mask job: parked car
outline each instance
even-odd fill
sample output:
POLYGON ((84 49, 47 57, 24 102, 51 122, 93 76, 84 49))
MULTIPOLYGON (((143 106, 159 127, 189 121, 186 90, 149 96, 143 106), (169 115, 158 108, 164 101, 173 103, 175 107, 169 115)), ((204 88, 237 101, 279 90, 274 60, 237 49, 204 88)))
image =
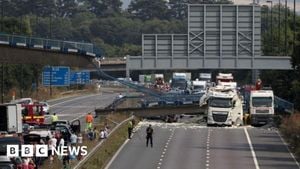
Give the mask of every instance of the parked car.
POLYGON ((3 169, 14 169, 15 167, 13 163, 10 158, 5 155, 6 156, 0 156, 0 168, 3 169))

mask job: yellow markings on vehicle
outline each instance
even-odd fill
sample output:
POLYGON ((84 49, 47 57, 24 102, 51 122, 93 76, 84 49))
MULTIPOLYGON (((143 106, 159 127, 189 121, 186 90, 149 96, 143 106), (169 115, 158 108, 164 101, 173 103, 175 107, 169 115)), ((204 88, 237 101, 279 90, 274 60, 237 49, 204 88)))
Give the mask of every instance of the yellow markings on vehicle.
POLYGON ((33 118, 34 119, 44 119, 46 117, 42 116, 32 116, 34 117, 30 116, 26 116, 22 118, 26 119, 24 120, 31 119, 33 118))

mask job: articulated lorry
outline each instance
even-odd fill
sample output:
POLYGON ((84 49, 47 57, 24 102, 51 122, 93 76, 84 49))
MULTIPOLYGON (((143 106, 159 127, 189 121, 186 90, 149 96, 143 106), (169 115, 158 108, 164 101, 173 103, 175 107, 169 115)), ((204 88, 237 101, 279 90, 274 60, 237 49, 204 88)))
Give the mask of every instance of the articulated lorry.
POLYGON ((206 106, 207 125, 219 125, 224 126, 239 125, 243 125, 243 108, 242 99, 238 93, 236 89, 236 82, 234 82, 232 74, 219 73, 216 78, 217 82, 217 86, 209 88, 208 92, 201 97, 199 103, 200 107, 206 106))
POLYGON ((255 125, 266 124, 272 121, 274 114, 274 95, 272 90, 252 90, 250 94, 249 110, 250 116, 250 121, 251 125, 255 125))
POLYGON ((206 111, 207 117, 207 125, 219 125, 224 126, 239 125, 243 125, 243 111, 242 100, 237 93, 236 90, 228 89, 227 89, 222 86, 217 86, 216 88, 212 90, 208 96, 207 103, 207 107, 206 111))

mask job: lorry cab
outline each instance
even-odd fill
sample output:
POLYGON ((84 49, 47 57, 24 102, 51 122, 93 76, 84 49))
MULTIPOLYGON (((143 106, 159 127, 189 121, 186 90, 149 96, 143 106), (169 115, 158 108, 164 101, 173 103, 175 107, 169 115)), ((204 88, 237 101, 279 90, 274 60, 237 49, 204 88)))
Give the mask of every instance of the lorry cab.
POLYGON ((220 125, 231 126, 232 124, 237 125, 242 125, 243 123, 242 118, 243 120, 243 111, 242 102, 235 91, 227 91, 223 92, 219 91, 214 91, 209 97, 208 101, 207 116, 207 124, 210 125, 220 125))
POLYGON ((206 92, 207 87, 207 83, 206 81, 202 81, 196 80, 197 81, 192 81, 192 90, 193 88, 192 93, 195 94, 201 94, 206 92))
POLYGON ((251 125, 253 125, 266 124, 271 121, 274 115, 274 95, 272 90, 253 90, 255 91, 251 91, 250 96, 249 110, 250 114, 250 121, 251 125))

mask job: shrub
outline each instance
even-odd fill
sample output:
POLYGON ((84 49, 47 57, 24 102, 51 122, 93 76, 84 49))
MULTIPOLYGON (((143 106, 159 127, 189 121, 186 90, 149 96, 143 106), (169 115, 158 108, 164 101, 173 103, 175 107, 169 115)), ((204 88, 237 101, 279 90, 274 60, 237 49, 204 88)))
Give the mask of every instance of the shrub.
POLYGON ((289 142, 291 146, 293 151, 299 156, 300 154, 300 113, 296 113, 292 115, 284 119, 283 119, 282 123, 280 127, 282 133, 285 137, 288 142, 289 142))

